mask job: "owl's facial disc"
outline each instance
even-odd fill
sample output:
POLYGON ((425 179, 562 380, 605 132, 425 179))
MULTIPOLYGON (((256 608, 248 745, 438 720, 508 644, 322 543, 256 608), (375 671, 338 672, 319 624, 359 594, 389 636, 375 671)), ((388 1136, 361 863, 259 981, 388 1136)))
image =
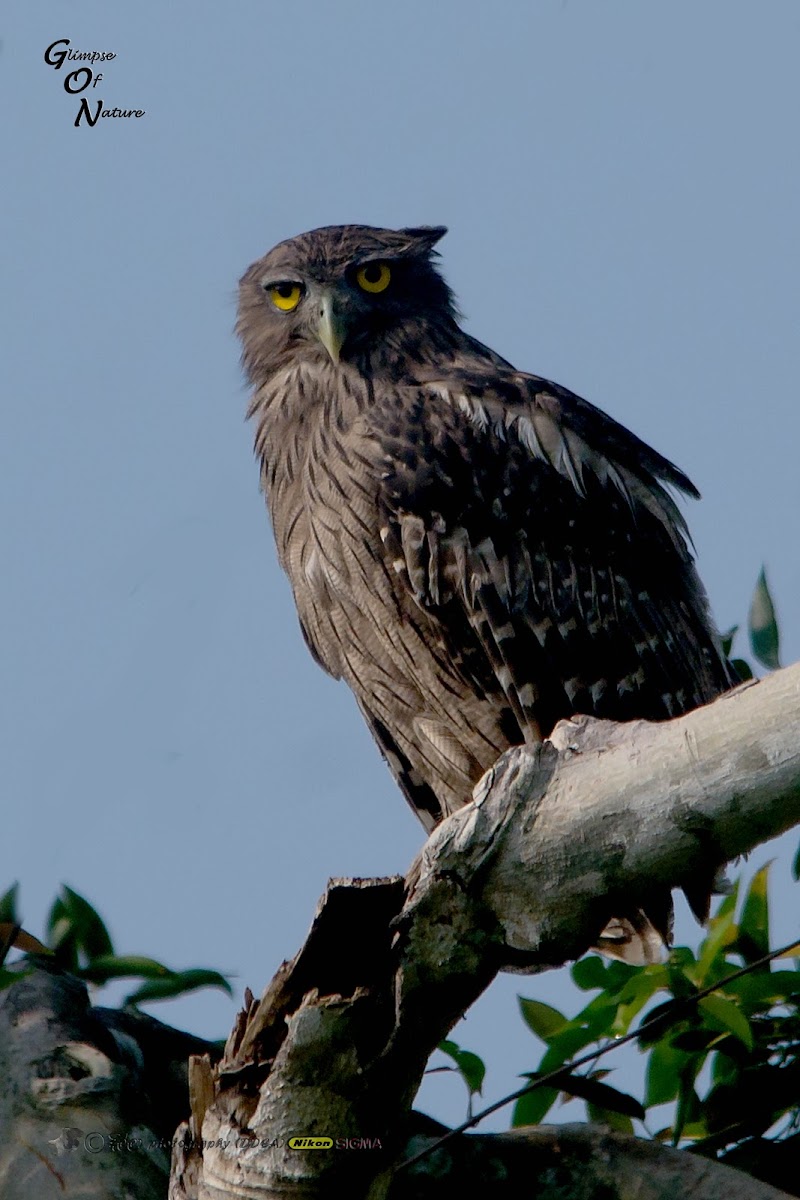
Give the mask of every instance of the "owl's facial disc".
POLYGON ((342 346, 347 338, 348 326, 341 309, 341 302, 337 303, 337 296, 335 291, 326 289, 321 292, 318 301, 318 307, 316 331, 319 340, 326 350, 334 364, 338 364, 342 346))

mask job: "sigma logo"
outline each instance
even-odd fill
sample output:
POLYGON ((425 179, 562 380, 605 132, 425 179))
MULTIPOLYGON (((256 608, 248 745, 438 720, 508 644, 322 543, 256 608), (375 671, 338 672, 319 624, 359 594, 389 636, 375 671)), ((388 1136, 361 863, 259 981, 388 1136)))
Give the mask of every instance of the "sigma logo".
POLYGON ((334 1138, 322 1136, 294 1136, 288 1140, 288 1148, 295 1150, 325 1150, 334 1148, 338 1150, 382 1150, 381 1139, 359 1136, 334 1138))

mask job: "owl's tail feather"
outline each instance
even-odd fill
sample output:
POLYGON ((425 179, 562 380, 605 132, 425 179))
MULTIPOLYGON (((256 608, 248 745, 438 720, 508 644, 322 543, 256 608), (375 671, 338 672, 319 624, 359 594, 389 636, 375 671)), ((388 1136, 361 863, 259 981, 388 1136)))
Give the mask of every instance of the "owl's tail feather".
POLYGON ((668 918, 655 924, 642 909, 638 909, 624 917, 611 919, 602 932, 594 949, 607 956, 634 965, 645 965, 663 961, 664 950, 671 944, 672 906, 670 901, 668 918))
MULTIPOLYGON (((602 932, 594 948, 605 955, 633 965, 644 965, 660 962, 672 943, 673 909, 670 892, 658 896, 647 896, 646 911, 640 907, 622 918, 612 918, 602 932)), ((732 886, 721 869, 701 876, 691 885, 684 885, 683 890, 692 911, 699 923, 705 924, 709 917, 712 896, 729 894, 732 886)))

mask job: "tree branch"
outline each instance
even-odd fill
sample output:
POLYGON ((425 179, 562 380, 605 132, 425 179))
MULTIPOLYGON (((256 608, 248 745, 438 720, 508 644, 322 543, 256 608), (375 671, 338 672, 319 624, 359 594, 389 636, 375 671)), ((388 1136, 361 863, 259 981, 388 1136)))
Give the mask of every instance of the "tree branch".
MULTIPOLYGON (((779 1200, 788 1194, 738 1171, 693 1154, 589 1124, 542 1125, 495 1135, 474 1135, 456 1139, 435 1150, 408 1172, 395 1176, 387 1200, 460 1200, 476 1192, 478 1186, 495 1200, 594 1200, 601 1195, 605 1200, 669 1200, 690 1196, 695 1200, 779 1200)), ((409 1154, 415 1154, 436 1139, 418 1134, 409 1142, 409 1154)))
POLYGON ((98 1200, 124 1195, 128 1200, 161 1200, 168 1187, 171 1146, 175 1128, 188 1109, 186 1059, 192 1054, 218 1054, 211 1043, 171 1028, 142 1013, 91 1007, 85 983, 59 968, 50 957, 33 955, 10 968, 18 977, 0 990, 0 1195, 5 1200, 38 1200, 59 1196, 98 1200))
POLYGON ((660 904, 670 886, 694 887, 731 859, 800 822, 800 665, 739 689, 671 723, 611 723, 583 717, 561 723, 543 747, 511 749, 478 785, 474 801, 436 828, 405 880, 333 881, 321 903, 307 943, 292 963, 284 964, 262 998, 241 1014, 217 1071, 194 1066, 192 1132, 225 1144, 181 1151, 173 1164, 172 1197, 276 1196, 385 1195, 402 1142, 402 1124, 431 1051, 499 970, 536 971, 576 958, 596 940, 611 917, 660 904), (292 1135, 372 1139, 370 1151, 301 1152, 287 1145, 292 1135))

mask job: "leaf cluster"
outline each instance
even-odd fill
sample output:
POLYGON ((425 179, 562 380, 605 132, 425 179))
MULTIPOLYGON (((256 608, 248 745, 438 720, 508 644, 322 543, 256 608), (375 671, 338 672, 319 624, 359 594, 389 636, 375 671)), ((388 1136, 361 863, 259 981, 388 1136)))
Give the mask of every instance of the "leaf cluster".
POLYGON ((674 1145, 690 1142, 695 1150, 714 1155, 726 1148, 771 1133, 774 1139, 786 1138, 800 1123, 800 962, 791 959, 791 968, 767 963, 723 984, 711 995, 694 998, 744 965, 753 964, 769 952, 768 864, 755 874, 737 912, 738 884, 721 903, 696 954, 688 946, 676 947, 667 962, 639 968, 589 955, 572 966, 572 978, 581 990, 597 993, 574 1018, 536 1000, 519 999, 523 1019, 547 1047, 531 1079, 566 1065, 557 1087, 543 1087, 519 1098, 512 1118, 515 1126, 541 1121, 560 1095, 583 1099, 590 1119, 632 1132, 634 1118, 646 1122, 651 1110, 673 1103, 672 1121, 651 1135, 674 1145), (594 1044, 599 1050, 634 1027, 635 1020, 648 1025, 637 1043, 647 1058, 646 1081, 641 1101, 602 1082, 606 1072, 573 1073, 566 1064, 579 1052, 594 1044))
MULTIPOLYGON (((46 954, 57 965, 92 985, 101 986, 118 979, 139 979, 144 981, 124 998, 123 1007, 135 1007, 142 1003, 173 998, 204 987, 218 987, 231 995, 232 989, 228 979, 217 971, 205 968, 174 970, 153 958, 137 955, 117 955, 108 930, 99 914, 86 899, 67 885, 62 886, 50 909, 43 942, 22 930, 18 915, 18 884, 14 883, 0 898, 0 940, 27 953, 46 954)), ((14 981, 20 975, 0 966, 0 988, 14 981)))

